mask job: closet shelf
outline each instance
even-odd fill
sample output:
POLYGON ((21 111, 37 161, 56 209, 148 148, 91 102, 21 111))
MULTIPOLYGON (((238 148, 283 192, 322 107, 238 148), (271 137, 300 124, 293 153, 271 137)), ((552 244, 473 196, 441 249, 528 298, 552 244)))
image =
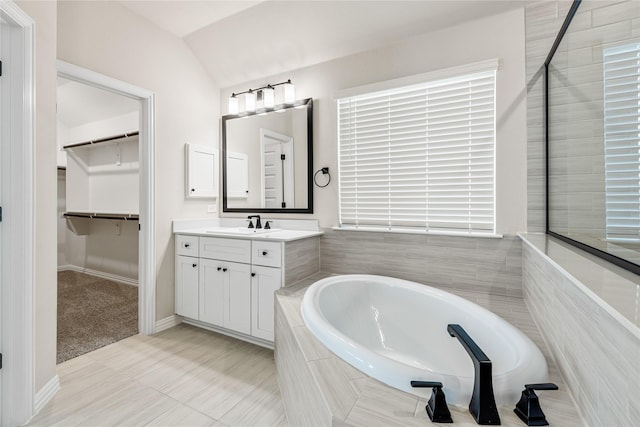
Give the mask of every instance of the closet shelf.
POLYGON ((61 148, 67 149, 85 146, 89 146, 101 143, 110 142, 116 142, 114 141, 125 139, 130 137, 139 135, 139 131, 135 131, 113 136, 112 136, 95 140, 93 140, 77 143, 66 145, 61 148))
POLYGON ((78 218, 101 219, 125 220, 139 221, 139 214, 112 213, 104 213, 82 212, 66 212, 62 215, 67 218, 78 218))

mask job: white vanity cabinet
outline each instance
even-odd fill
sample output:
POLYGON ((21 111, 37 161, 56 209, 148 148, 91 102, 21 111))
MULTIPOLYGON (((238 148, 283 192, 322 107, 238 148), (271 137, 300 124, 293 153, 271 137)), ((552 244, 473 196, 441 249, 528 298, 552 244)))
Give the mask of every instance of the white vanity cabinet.
POLYGON ((199 258, 178 255, 176 258, 176 281, 175 304, 176 313, 182 316, 198 319, 199 310, 199 291, 198 287, 199 267, 199 258))
POLYGON ((198 281, 199 273, 198 240, 198 236, 176 235, 176 263, 175 267, 176 275, 175 308, 177 314, 191 318, 198 318, 199 306, 199 296, 198 281))
POLYGON ((210 237, 199 237, 199 255, 201 262, 199 273, 199 315, 198 320, 245 334, 251 334, 251 284, 250 279, 251 241, 245 240, 210 237))
POLYGON ((251 325, 251 335, 260 338, 270 341, 274 341, 274 292, 280 288, 282 283, 282 243, 278 242, 252 241, 252 272, 251 291, 252 289, 251 310, 253 315, 251 325))
POLYGON ((282 275, 280 268, 258 266, 254 265, 252 268, 251 293, 252 291, 251 308, 252 315, 251 324, 251 335, 269 341, 274 341, 274 293, 281 287, 282 275))
POLYGON ((272 346, 274 338, 274 292, 283 286, 284 276, 282 268, 285 243, 278 241, 268 241, 176 234, 176 275, 175 279, 176 295, 176 314, 183 316, 184 321, 266 346, 272 346))
POLYGON ((201 259, 200 267, 199 284, 200 299, 198 320, 248 335, 251 329, 251 298, 250 265, 219 260, 201 259))

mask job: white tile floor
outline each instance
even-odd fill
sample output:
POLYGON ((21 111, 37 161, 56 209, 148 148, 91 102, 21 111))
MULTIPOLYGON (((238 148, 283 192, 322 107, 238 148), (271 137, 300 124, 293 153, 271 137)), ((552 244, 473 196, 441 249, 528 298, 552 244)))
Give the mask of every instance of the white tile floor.
POLYGON ((54 397, 27 425, 36 426, 288 426, 286 419, 277 382, 273 351, 187 325, 180 325, 152 336, 137 335, 60 364, 57 369, 62 388, 54 397))

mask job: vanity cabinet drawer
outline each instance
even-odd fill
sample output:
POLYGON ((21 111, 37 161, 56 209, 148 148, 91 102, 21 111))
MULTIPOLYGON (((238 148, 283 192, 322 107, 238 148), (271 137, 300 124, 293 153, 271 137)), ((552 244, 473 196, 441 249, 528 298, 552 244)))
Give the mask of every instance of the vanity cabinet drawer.
POLYGON ((176 254, 179 255, 197 257, 199 256, 199 242, 198 244, 199 237, 190 235, 183 235, 177 234, 175 237, 176 250, 176 254))
POLYGON ((281 267, 281 242, 252 241, 252 263, 256 265, 272 267, 281 267))
POLYGON ((201 237, 199 255, 201 258, 205 258, 244 263, 251 263, 251 241, 247 240, 207 237, 201 237))

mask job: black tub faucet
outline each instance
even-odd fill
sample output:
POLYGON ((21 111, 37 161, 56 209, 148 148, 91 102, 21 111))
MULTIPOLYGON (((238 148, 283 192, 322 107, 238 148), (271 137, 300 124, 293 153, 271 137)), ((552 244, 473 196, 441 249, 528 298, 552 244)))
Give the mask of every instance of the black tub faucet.
POLYGON ((539 403, 539 399, 534 390, 558 390, 558 386, 553 383, 539 383, 537 384, 526 384, 519 402, 518 402, 514 411, 519 418, 529 426, 544 426, 549 425, 539 403))
POLYGON ((248 215, 249 223, 249 227, 247 228, 253 228, 252 218, 256 218, 256 222, 255 227, 257 229, 262 229, 261 219, 260 215, 250 215, 249 217, 248 215))
POLYGON ((475 342, 471 339, 464 329, 459 324, 449 324, 447 330, 450 336, 457 338, 470 356, 474 364, 475 376, 473 392, 469 407, 469 411, 474 417, 477 423, 481 425, 497 425, 501 424, 495 401, 492 384, 492 365, 491 361, 475 342))
POLYGON ((453 423, 450 412, 447 406, 445 393, 442 390, 443 384, 440 382, 418 381, 412 380, 410 383, 412 387, 417 388, 417 387, 424 388, 432 388, 432 394, 425 408, 429 417, 432 422, 445 423, 453 423))

